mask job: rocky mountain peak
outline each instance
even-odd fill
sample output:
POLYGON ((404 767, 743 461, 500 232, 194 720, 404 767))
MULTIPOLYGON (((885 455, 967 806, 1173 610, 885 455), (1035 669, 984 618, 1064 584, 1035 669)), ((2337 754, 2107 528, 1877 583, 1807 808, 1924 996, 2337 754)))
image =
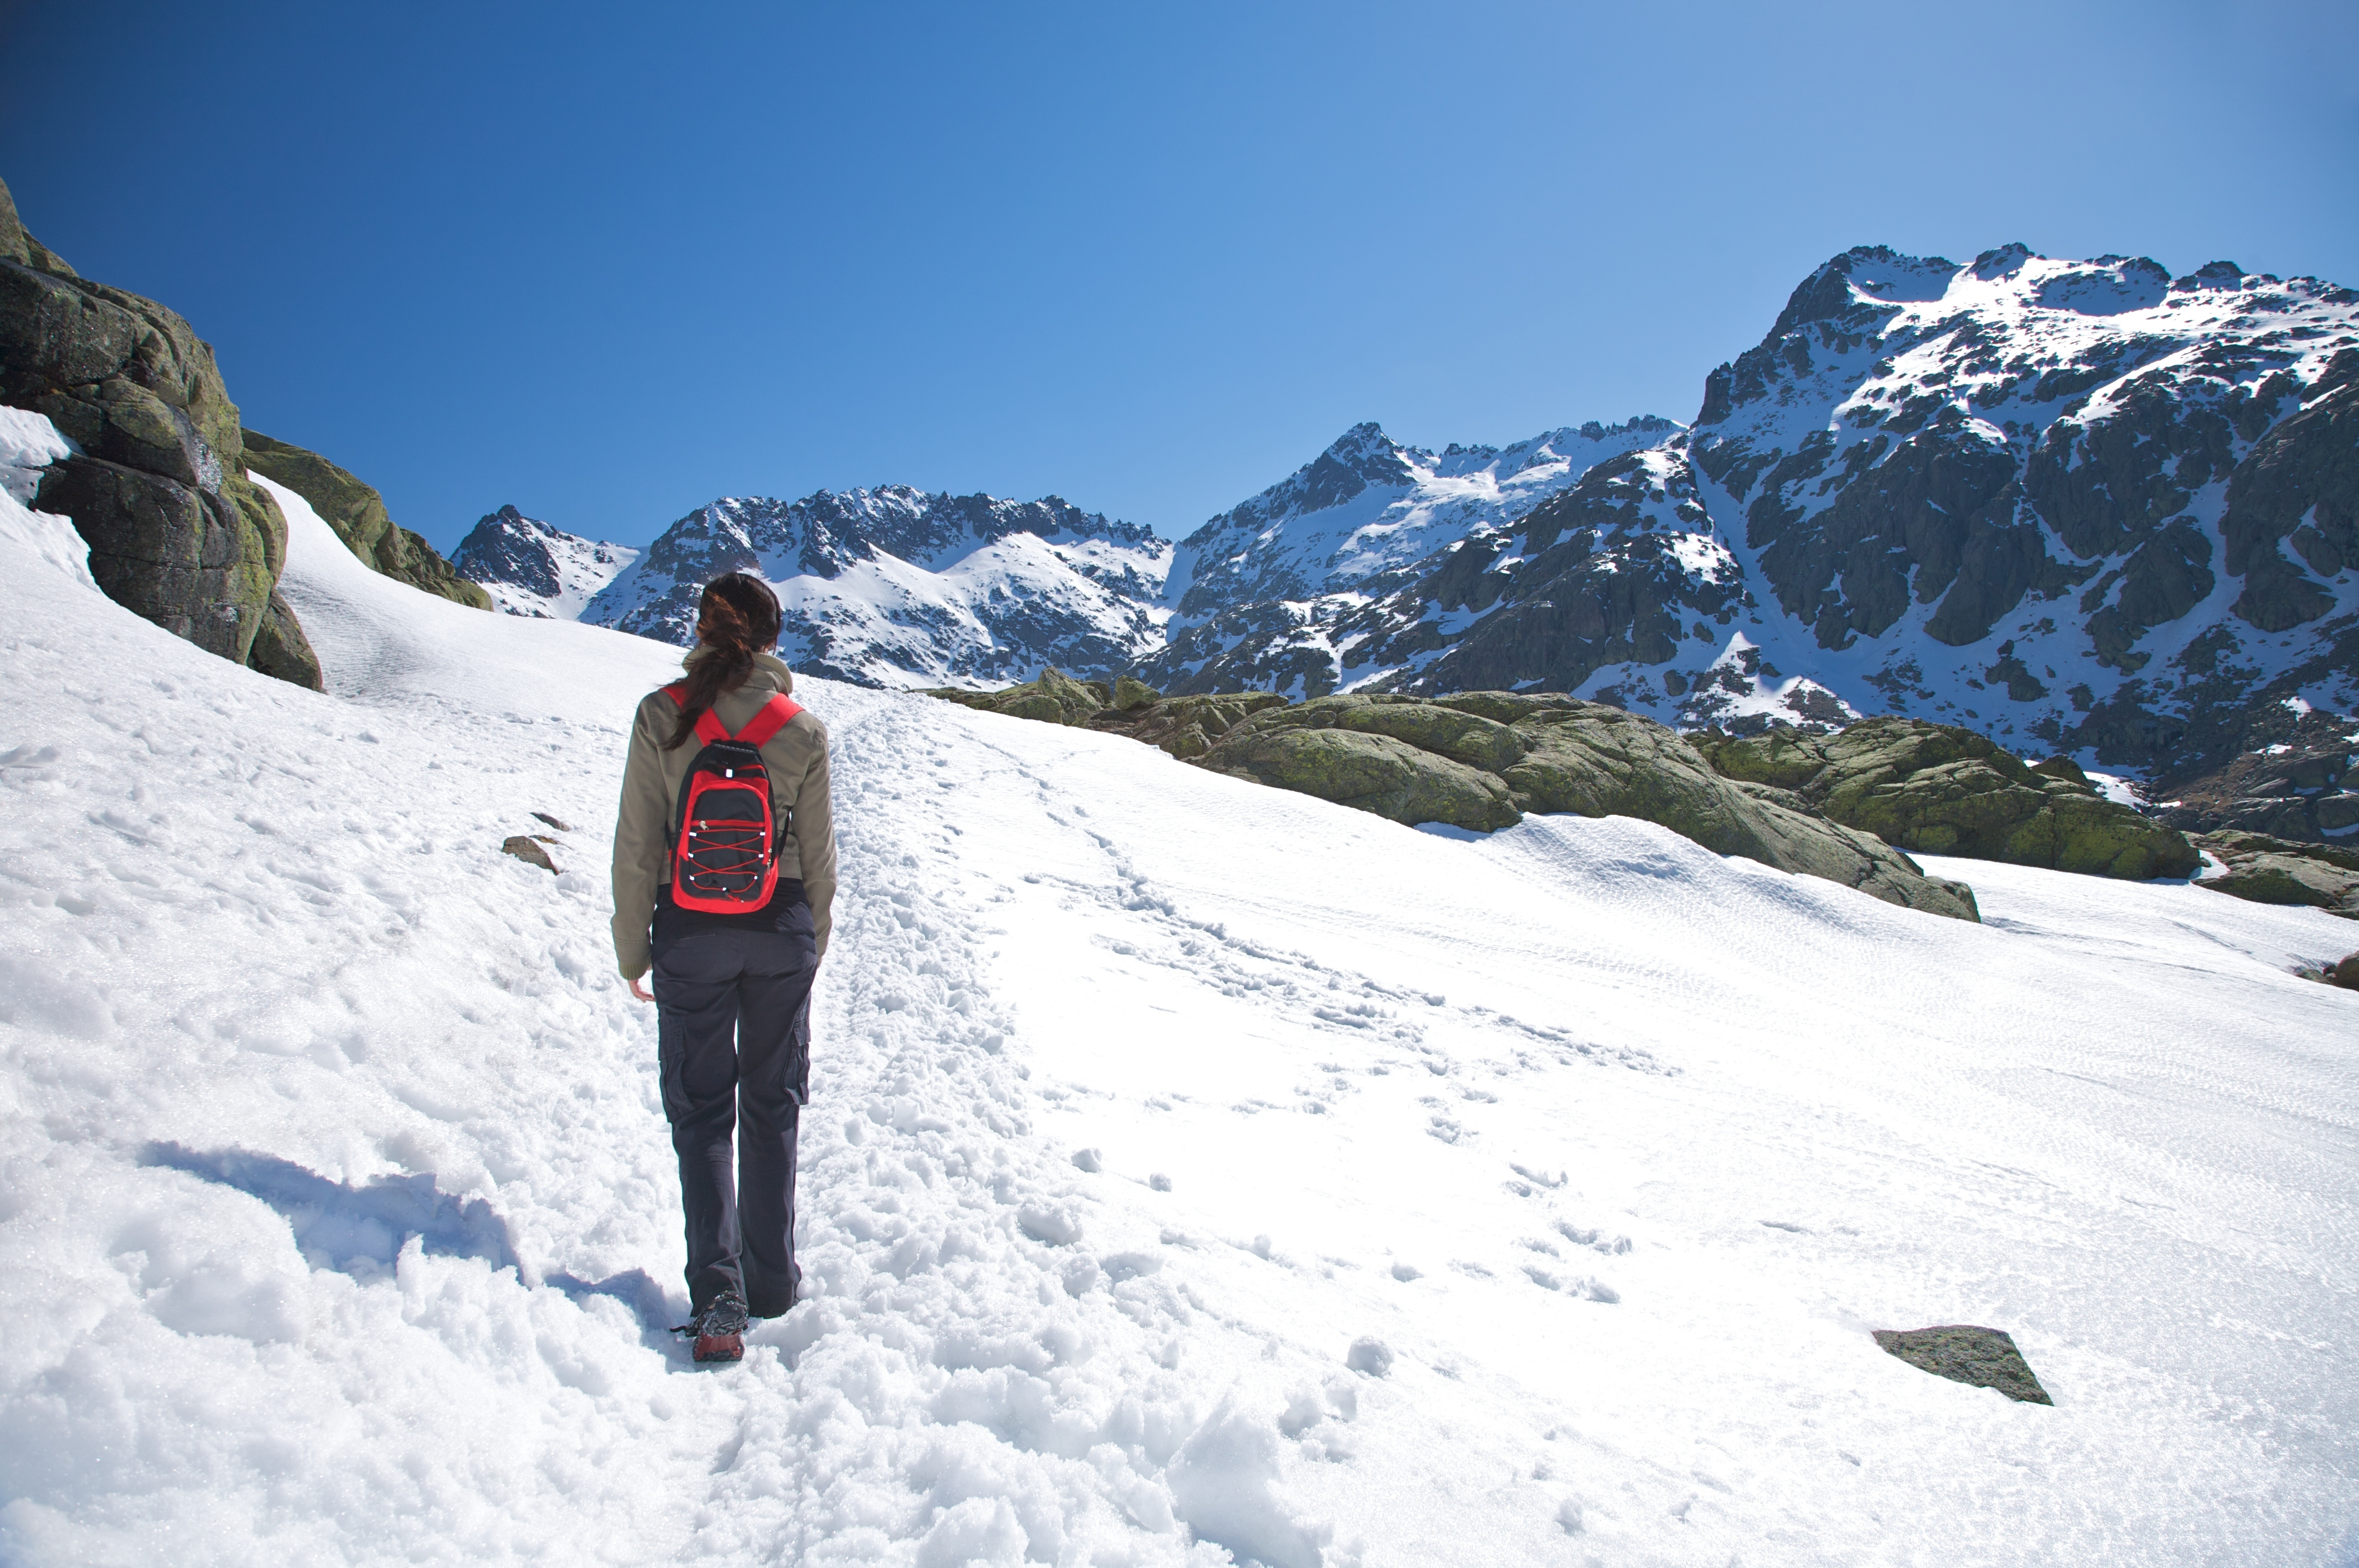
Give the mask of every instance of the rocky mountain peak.
POLYGON ((505 613, 538 618, 575 618, 592 598, 638 557, 638 550, 573 535, 547 521, 526 516, 511 503, 480 518, 454 553, 453 565, 489 593, 495 607, 505 613))

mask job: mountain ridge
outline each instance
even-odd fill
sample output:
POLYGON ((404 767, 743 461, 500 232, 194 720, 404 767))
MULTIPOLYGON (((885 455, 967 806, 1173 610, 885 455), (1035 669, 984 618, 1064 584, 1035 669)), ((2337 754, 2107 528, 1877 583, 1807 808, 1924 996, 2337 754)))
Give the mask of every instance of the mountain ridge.
POLYGON ((679 520, 585 609, 590 619, 678 639, 701 572, 760 569, 791 601, 792 654, 863 684, 931 686, 1019 681, 1049 664, 1098 679, 1128 672, 1175 694, 1254 688, 1308 697, 1338 691, 1564 690, 1683 725, 1837 724, 1876 712, 1970 724, 2017 748, 2065 751, 2160 777, 2230 755, 2273 724, 2269 705, 2351 710, 2359 690, 2359 293, 2313 278, 2281 278, 2216 261, 2178 278, 2149 257, 2050 258, 2012 243, 1961 263, 1857 245, 1810 272, 1759 342, 1708 374, 1692 426, 1657 416, 1556 429, 1508 446, 1408 447, 1362 421, 1289 475, 1174 540, 1069 506, 882 487, 784 501, 725 497, 679 520))

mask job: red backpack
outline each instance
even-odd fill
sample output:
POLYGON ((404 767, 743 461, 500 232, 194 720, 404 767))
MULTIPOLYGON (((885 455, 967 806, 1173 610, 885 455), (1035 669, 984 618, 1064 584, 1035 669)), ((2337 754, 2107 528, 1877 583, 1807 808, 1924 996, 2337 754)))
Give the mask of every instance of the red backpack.
MULTIPOLYGON (((776 694, 734 736, 709 708, 696 722, 695 734, 703 744, 682 778, 670 845, 670 896, 676 907, 707 913, 737 914, 758 910, 770 900, 777 879, 776 818, 770 783, 758 748, 804 710, 782 694, 776 694)), ((677 707, 683 704, 685 681, 662 689, 677 707)))

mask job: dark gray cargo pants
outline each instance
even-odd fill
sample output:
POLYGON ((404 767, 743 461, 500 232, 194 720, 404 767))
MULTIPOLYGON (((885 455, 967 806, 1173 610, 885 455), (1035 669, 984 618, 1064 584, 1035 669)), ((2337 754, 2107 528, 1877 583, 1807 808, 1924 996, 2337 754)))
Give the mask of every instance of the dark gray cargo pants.
POLYGON ((679 1161, 685 1214, 686 1277, 695 1314, 725 1291, 739 1293, 754 1317, 782 1316, 795 1301, 799 1281, 793 1244, 798 1117, 808 1086, 810 995, 817 966, 809 911, 799 904, 772 929, 750 929, 695 919, 668 906, 658 910, 654 931, 652 990, 658 1006, 661 1094, 679 1161))

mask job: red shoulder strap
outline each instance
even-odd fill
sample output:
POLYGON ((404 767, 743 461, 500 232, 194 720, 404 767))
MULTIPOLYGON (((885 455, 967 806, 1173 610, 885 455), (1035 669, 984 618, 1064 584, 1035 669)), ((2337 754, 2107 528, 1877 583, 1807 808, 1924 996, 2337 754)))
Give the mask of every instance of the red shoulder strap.
MULTIPOLYGON (((706 744, 732 738, 757 747, 774 735, 804 710, 782 694, 774 694, 739 733, 733 736, 711 708, 698 717, 695 734, 706 744)), ((686 687, 684 681, 660 689, 677 706, 682 706, 686 687)))
POLYGON ((774 736, 804 710, 783 694, 774 694, 739 733, 734 738, 757 747, 774 736))

